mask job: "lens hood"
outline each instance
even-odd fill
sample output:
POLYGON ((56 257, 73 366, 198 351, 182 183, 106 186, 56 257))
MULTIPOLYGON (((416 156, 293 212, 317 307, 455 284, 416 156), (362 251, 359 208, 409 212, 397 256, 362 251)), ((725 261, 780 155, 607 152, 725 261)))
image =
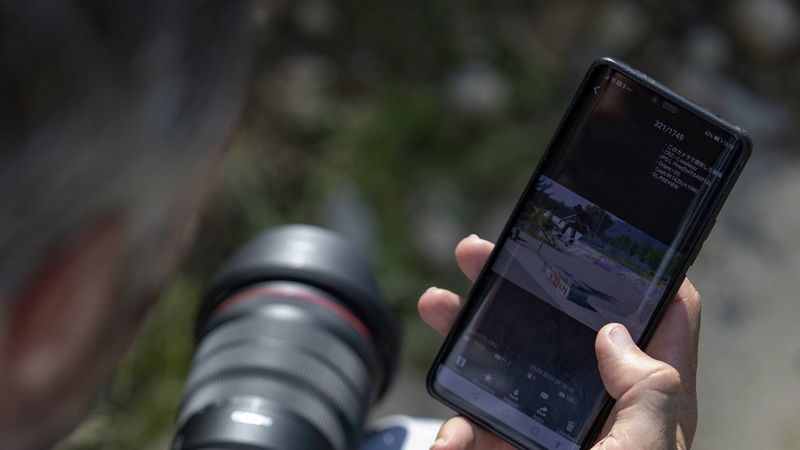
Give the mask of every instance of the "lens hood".
POLYGON ((382 396, 390 384, 397 365, 400 338, 398 324, 382 297, 367 260, 355 247, 342 237, 328 230, 308 225, 285 225, 261 233, 238 250, 212 280, 205 294, 199 312, 195 336, 200 340, 204 332, 204 327, 219 305, 236 292, 253 284, 268 281, 294 281, 308 284, 331 294, 358 318, 369 330, 378 360, 385 371, 378 393, 382 396))

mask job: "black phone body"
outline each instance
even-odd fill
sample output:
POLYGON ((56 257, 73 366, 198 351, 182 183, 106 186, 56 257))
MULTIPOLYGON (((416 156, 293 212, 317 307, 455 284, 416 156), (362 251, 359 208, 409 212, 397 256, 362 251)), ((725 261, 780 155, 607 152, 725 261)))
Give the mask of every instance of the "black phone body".
POLYGON ((593 348, 597 331, 608 322, 623 323, 640 346, 645 345, 715 222, 717 213, 751 153, 751 141, 742 130, 685 99, 645 75, 614 59, 602 58, 590 67, 536 170, 528 184, 428 374, 427 385, 431 395, 520 448, 574 450, 591 446, 613 402, 602 385, 593 348))

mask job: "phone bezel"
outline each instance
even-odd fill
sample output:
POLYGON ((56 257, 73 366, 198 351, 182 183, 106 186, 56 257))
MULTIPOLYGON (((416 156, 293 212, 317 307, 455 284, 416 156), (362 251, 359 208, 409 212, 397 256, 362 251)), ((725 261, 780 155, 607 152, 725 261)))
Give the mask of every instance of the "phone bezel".
MULTIPOLYGON (((536 167, 496 242, 500 244, 508 238, 511 226, 517 217, 523 204, 546 162, 555 155, 554 144, 565 131, 577 105, 585 97, 589 82, 597 71, 610 68, 621 72, 638 83, 653 90, 654 92, 736 137, 739 144, 733 165, 734 169, 725 174, 721 182, 722 186, 692 229, 687 239, 690 248, 684 261, 666 289, 664 297, 650 318, 637 344, 642 348, 649 342, 669 303, 667 300, 675 295, 689 268, 693 263, 705 239, 710 232, 721 208, 752 152, 752 142, 745 131, 706 109, 683 97, 639 71, 613 58, 605 57, 597 60, 589 67, 549 143, 543 156, 536 167)), ((452 350, 453 345, 462 333, 468 319, 480 303, 474 296, 476 288, 484 280, 487 270, 494 263, 501 245, 496 245, 467 296, 463 307, 437 355, 427 376, 426 385, 430 395, 465 416, 502 437, 511 444, 519 448, 524 448, 519 439, 515 439, 514 434, 521 434, 502 423, 489 414, 475 414, 483 411, 470 406, 460 399, 437 390, 436 383, 437 370, 452 350)), ((590 447, 594 442, 615 401, 606 393, 597 415, 592 419, 593 423, 583 442, 576 443, 582 449, 590 447)))

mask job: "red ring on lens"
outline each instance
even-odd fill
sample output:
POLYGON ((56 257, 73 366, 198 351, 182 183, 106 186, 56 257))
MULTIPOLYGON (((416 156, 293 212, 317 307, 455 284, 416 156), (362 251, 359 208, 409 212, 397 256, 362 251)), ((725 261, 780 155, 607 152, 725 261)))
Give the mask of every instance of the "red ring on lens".
POLYGON ((337 303, 324 296, 298 290, 267 286, 263 286, 243 290, 221 302, 216 309, 217 313, 229 307, 234 303, 259 297, 276 296, 305 301, 322 307, 332 312, 337 314, 344 319, 357 331, 372 343, 372 337, 370 331, 362 321, 348 310, 337 303))

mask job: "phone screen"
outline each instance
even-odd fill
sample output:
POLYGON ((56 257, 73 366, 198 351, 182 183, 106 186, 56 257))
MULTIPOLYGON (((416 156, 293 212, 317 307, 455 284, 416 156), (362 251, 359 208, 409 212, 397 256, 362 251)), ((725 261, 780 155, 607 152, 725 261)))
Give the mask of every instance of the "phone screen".
POLYGON ((606 399, 598 369, 593 345, 598 330, 609 322, 623 323, 636 341, 640 339, 677 279, 705 231, 697 228, 708 216, 728 175, 740 161, 741 146, 737 136, 612 67, 601 66, 589 76, 521 201, 478 284, 474 287, 457 336, 435 373, 432 389, 484 419, 525 447, 553 449, 579 449, 606 399))

